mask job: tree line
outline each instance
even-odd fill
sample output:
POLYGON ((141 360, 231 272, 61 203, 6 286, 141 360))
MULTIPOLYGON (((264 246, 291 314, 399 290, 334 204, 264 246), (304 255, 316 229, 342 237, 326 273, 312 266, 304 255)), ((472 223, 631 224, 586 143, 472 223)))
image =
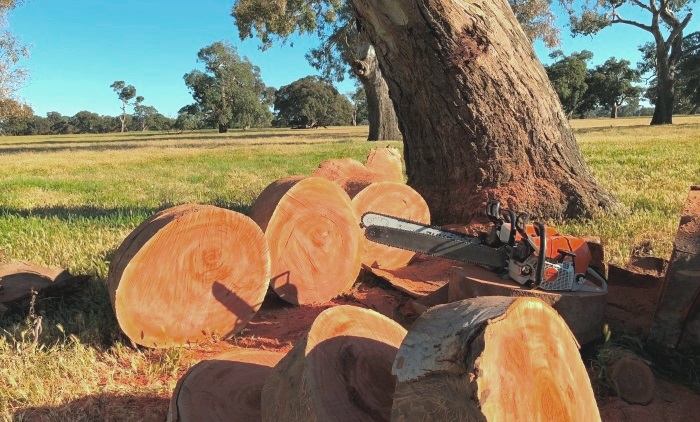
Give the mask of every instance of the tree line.
POLYGON ((204 70, 194 70, 184 75, 183 79, 193 97, 194 102, 181 108, 176 118, 170 118, 158 112, 156 108, 145 104, 145 98, 137 94, 136 87, 117 80, 110 86, 116 95, 122 112, 116 116, 107 116, 87 111, 81 111, 72 116, 64 116, 57 112, 49 112, 45 117, 34 115, 32 108, 9 98, 0 101, 0 129, 4 135, 48 135, 137 131, 191 130, 215 128, 224 133, 230 128, 278 127, 313 128, 311 127, 366 124, 368 119, 366 95, 359 85, 354 92, 343 95, 329 82, 317 76, 308 76, 278 89, 264 85, 258 69, 246 57, 240 57, 232 44, 222 41, 203 48, 198 54, 198 59, 204 66, 204 70))

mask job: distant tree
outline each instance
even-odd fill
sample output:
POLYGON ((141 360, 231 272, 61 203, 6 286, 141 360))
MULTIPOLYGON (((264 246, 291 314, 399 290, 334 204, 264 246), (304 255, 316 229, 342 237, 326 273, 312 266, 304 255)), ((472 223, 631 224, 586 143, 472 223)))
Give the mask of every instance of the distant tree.
POLYGON ((125 85, 125 81, 116 81, 110 86, 117 95, 119 99, 122 103, 121 110, 122 108, 122 114, 120 118, 121 124, 121 132, 124 132, 127 126, 126 122, 127 120, 127 114, 126 109, 129 104, 129 101, 136 96, 136 88, 132 85, 125 85))
POLYGON ((147 106, 143 104, 144 97, 138 96, 135 101, 134 106, 134 112, 133 116, 134 122, 138 125, 138 129, 144 132, 147 128, 155 126, 155 116, 159 114, 156 108, 152 106, 147 106))
MULTIPOLYGON (((678 64, 675 69, 676 88, 674 102, 674 111, 678 113, 685 113, 694 114, 700 106, 700 32, 694 32, 683 38, 682 54, 678 64)), ((658 82, 655 71, 656 67, 655 47, 653 43, 646 43, 638 48, 642 55, 642 61, 638 63, 639 70, 643 73, 652 72, 652 76, 649 80, 649 85, 645 95, 652 104, 656 103, 658 82)))
POLYGON ((23 58, 28 57, 29 53, 28 47, 21 44, 19 40, 8 30, 8 13, 17 6, 22 4, 23 0, 0 0, 0 100, 14 97, 15 93, 22 87, 28 75, 28 69, 17 66, 19 61, 23 58))
POLYGON ((33 112, 32 108, 11 98, 0 99, 0 132, 4 135, 22 135, 29 131, 29 127, 33 119, 33 112))
POLYGON ((282 125, 288 125, 308 127, 350 124, 352 117, 352 107, 348 99, 342 95, 329 83, 316 76, 307 76, 288 85, 281 87, 277 92, 274 106, 277 114, 277 121, 282 125))
POLYGON ((580 113, 586 111, 581 106, 586 103, 586 94, 588 90, 587 80, 588 72, 587 66, 589 60, 593 57, 593 53, 587 50, 573 53, 569 56, 564 55, 560 49, 550 54, 550 58, 558 60, 550 65, 545 66, 548 76, 558 95, 568 119, 570 119, 576 110, 580 113))
POLYGON ((241 58, 238 54, 235 46, 228 42, 217 42, 200 50, 198 54, 198 61, 204 64, 205 71, 194 70, 184 76, 185 82, 196 102, 191 106, 198 111, 192 114, 203 113, 209 122, 215 124, 221 133, 225 132, 231 127, 247 128, 252 126, 259 127, 268 125, 273 118, 265 97, 269 94, 261 78, 259 68, 255 66, 246 58, 241 58))
POLYGON ((350 99, 353 109, 353 119, 352 117, 353 126, 360 124, 367 124, 369 120, 368 106, 366 93, 361 85, 356 84, 356 88, 355 91, 348 93, 348 98, 350 99))
POLYGON ((592 35, 613 24, 622 24, 634 26, 650 33, 654 40, 653 52, 657 82, 656 89, 655 110, 651 125, 671 124, 674 105, 676 74, 675 70, 683 54, 683 32, 692 17, 691 7, 697 0, 584 0, 577 2, 570 0, 560 0, 569 10, 572 31, 576 34, 592 35), (650 17, 650 22, 645 24, 640 20, 633 20, 623 16, 622 8, 628 8, 629 14, 637 15, 641 12, 650 17))
POLYGON ((643 91, 643 89, 632 84, 640 81, 640 72, 630 67, 630 62, 627 60, 618 60, 614 57, 607 60, 604 64, 597 66, 591 71, 587 81, 589 93, 592 97, 596 99, 597 104, 602 106, 609 110, 611 118, 617 118, 619 108, 627 101, 639 97, 643 91))
POLYGON ((76 133, 104 133, 105 129, 103 126, 103 121, 102 117, 95 113, 87 111, 80 111, 68 120, 68 122, 76 133))
POLYGON ((51 134, 69 134, 74 132, 73 128, 69 121, 68 117, 62 115, 58 112, 53 111, 47 113, 46 118, 48 127, 51 134))

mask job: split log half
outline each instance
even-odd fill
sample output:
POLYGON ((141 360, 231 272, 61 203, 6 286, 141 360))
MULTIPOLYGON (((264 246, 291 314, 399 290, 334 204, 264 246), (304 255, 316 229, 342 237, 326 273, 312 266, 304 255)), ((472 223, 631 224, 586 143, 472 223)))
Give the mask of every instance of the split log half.
POLYGON ((265 380, 275 365, 284 357, 283 353, 265 351, 253 349, 238 349, 223 354, 195 365, 178 381, 171 400, 167 418, 168 422, 207 421, 261 421, 261 391, 265 380))
POLYGON ((395 382, 390 370, 398 348, 407 331, 395 322, 373 311, 351 306, 339 306, 327 310, 320 314, 308 332, 280 362, 266 381, 262 393, 262 413, 264 421, 388 421, 390 413, 395 382))
POLYGON ((347 194, 334 183, 318 177, 291 177, 275 181, 263 191, 253 205, 249 216, 264 230, 269 244, 272 264, 271 286, 282 299, 294 304, 325 303, 350 289, 358 276, 361 266, 361 233, 357 216, 347 194))
POLYGON ((112 304, 121 329, 135 343, 149 347, 166 347, 207 340, 213 337, 229 337, 241 331, 259 308, 267 290, 270 272, 270 260, 267 244, 260 228, 249 218, 239 213, 211 206, 197 205, 182 205, 162 211, 144 222, 125 239, 110 263, 108 285, 112 304))
POLYGON ((313 176, 323 178, 337 183, 352 198, 372 183, 386 181, 403 183, 402 159, 399 152, 394 148, 388 147, 386 148, 379 148, 371 151, 366 164, 353 159, 346 158, 342 159, 330 159, 325 161, 314 171, 313 176))
POLYGON ((528 420, 533 421, 592 421, 600 419, 591 384, 578 350, 578 344, 562 318, 547 304, 536 298, 481 297, 434 307, 417 319, 403 342, 397 355, 393 370, 398 379, 391 416, 391 421, 421 421, 425 420, 474 421, 528 420))
POLYGON ((566 322, 580 344, 586 344, 601 337, 603 333, 603 321, 607 299, 607 292, 579 292, 547 291, 539 289, 534 290, 509 280, 504 280, 493 272, 477 266, 469 265, 460 268, 453 268, 448 289, 448 298, 450 302, 485 296, 530 297, 539 298, 554 308, 566 322))
MULTIPOLYGON (((402 183, 390 182, 378 182, 367 186, 353 198, 352 202, 359 217, 370 211, 381 214, 392 216, 425 224, 430 224, 430 214, 427 204, 421 196, 410 187, 402 183)), ((362 265, 369 268, 377 268, 390 270, 405 267, 415 254, 414 252, 384 245, 366 239, 363 234, 363 242, 362 265)))

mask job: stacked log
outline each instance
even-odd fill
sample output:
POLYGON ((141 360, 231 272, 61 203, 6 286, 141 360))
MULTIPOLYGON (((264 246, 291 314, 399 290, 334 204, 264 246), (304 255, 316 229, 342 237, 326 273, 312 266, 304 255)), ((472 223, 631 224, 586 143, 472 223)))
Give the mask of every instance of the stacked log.
POLYGON ((121 329, 135 343, 150 347, 166 347, 232 336, 241 331, 259 308, 266 292, 270 273, 270 260, 267 244, 261 230, 251 219, 239 213, 211 206, 193 205, 182 205, 162 211, 144 222, 128 236, 116 252, 111 262, 107 281, 112 304, 121 329))
POLYGON ((357 216, 347 194, 334 183, 319 177, 289 177, 273 182, 260 195, 253 205, 250 216, 264 231, 269 244, 272 265, 271 286, 282 299, 294 304, 325 303, 350 289, 358 276, 361 265, 361 234, 357 216))
POLYGON ((585 366, 580 357, 576 340, 562 318, 547 304, 536 298, 481 297, 434 307, 417 320, 402 343, 392 370, 398 379, 391 415, 391 421, 423 421, 427 416, 430 420, 461 421, 537 420, 548 421, 589 421, 601 420, 585 366))
MULTIPOLYGON (((377 213, 426 224, 430 224, 430 214, 428 206, 424 199, 414 190, 403 183, 389 182, 377 182, 366 187, 351 200, 359 217, 370 211, 377 213)), ((365 238, 363 229, 363 242, 362 263, 364 267, 390 270, 405 267, 414 255, 412 252, 376 243, 365 238)))
POLYGON ((365 164, 353 159, 330 159, 325 161, 314 171, 313 176, 323 178, 337 183, 352 198, 372 183, 385 181, 394 182, 403 182, 403 175, 401 155, 395 148, 379 148, 371 151, 365 164))
POLYGON ((172 397, 167 417, 168 422, 209 421, 261 421, 261 391, 265 380, 275 366, 285 354, 252 349, 237 349, 201 362, 192 367, 178 382, 172 397))
POLYGON ((262 391, 262 413, 264 421, 389 421, 395 382, 390 370, 399 345, 407 333, 399 324, 375 312, 351 306, 339 306, 325 311, 319 315, 307 334, 278 365, 266 381, 262 391))

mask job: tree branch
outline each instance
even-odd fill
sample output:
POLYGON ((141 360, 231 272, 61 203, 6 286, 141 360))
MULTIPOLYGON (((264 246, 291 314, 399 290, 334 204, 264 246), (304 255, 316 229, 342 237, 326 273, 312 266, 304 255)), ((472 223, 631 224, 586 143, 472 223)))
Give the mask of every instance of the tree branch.
POLYGON ((650 6, 648 6, 642 3, 641 1, 637 0, 631 0, 634 4, 642 8, 651 12, 653 12, 650 6))
MULTIPOLYGON (((692 17, 692 13, 688 13, 682 22, 676 26, 674 26, 672 31, 666 41, 666 49, 670 49, 672 45, 675 40, 682 32, 688 24, 692 17)), ((673 18, 678 22, 678 19, 673 18)))
POLYGON ((614 12, 613 16, 612 23, 621 23, 637 27, 649 32, 653 33, 653 30, 651 26, 645 25, 637 22, 624 19, 621 18, 617 12, 614 12))

